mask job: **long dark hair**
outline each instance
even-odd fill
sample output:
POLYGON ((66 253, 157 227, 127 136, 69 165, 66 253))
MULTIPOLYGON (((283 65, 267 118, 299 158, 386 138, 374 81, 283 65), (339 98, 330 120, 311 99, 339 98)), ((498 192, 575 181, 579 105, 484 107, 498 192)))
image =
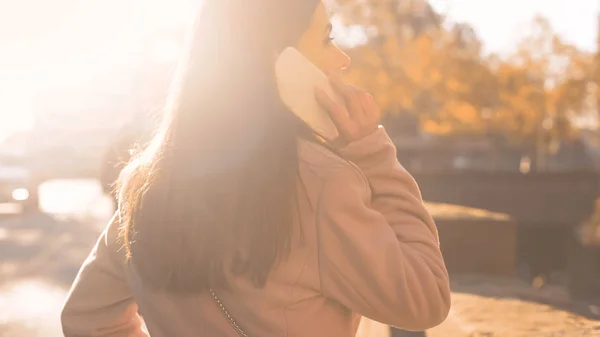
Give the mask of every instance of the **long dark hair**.
POLYGON ((205 0, 189 37, 187 55, 178 74, 166 108, 162 127, 146 150, 130 162, 121 175, 119 183, 119 210, 121 218, 121 235, 130 261, 145 282, 152 287, 173 292, 199 292, 211 287, 227 287, 230 275, 248 277, 258 286, 263 286, 270 272, 289 252, 294 226, 295 202, 298 167, 297 138, 306 128, 282 104, 277 92, 274 65, 276 55, 287 46, 294 45, 308 26, 320 0, 205 0))

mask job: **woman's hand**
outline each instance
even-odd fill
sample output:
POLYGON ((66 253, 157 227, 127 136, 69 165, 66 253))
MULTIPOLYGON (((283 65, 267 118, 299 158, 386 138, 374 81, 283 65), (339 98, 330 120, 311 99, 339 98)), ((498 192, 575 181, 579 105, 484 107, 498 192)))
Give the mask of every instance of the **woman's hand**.
POLYGON ((341 105, 337 103, 327 95, 323 89, 318 88, 314 91, 317 102, 326 109, 333 122, 336 126, 340 135, 339 141, 346 144, 356 141, 366 136, 374 131, 378 128, 381 115, 380 109, 375 102, 373 96, 354 86, 344 83, 339 76, 333 75, 329 77, 333 88, 340 96, 344 100, 345 104, 341 105))

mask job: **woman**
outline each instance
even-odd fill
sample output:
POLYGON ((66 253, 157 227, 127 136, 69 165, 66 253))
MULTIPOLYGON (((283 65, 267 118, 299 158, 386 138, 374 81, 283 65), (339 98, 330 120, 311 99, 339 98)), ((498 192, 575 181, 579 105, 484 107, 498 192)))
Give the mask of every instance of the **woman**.
POLYGON ((417 185, 395 158, 395 149, 384 130, 378 126, 379 111, 370 95, 343 83, 336 74, 351 62, 332 42, 331 27, 324 5, 318 0, 206 0, 190 40, 188 58, 183 64, 162 129, 142 155, 131 162, 121 176, 120 211, 104 232, 77 276, 61 317, 65 336, 142 336, 140 311, 152 336, 354 336, 361 316, 409 330, 424 330, 443 322, 451 305, 448 277, 439 248, 435 224, 423 205, 417 185), (348 103, 340 107, 319 90, 314 93, 336 123, 343 142, 328 142, 313 134, 280 103, 273 73, 276 54, 292 44, 324 71, 332 74, 332 84, 348 103))

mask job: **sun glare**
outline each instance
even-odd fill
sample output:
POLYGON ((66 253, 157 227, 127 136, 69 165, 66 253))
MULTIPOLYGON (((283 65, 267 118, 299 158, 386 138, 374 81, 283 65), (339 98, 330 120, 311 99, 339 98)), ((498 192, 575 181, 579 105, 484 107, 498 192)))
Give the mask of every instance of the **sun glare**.
POLYGON ((30 98, 25 95, 26 90, 11 90, 8 83, 0 83, 0 141, 5 138, 8 134, 29 129, 33 124, 34 118, 30 103, 31 102, 30 98))
POLYGON ((20 2, 10 2, 15 5, 0 5, 0 27, 4 31, 0 36, 0 139, 9 133, 31 126, 35 112, 31 110, 31 99, 37 94, 49 91, 74 89, 86 86, 96 77, 119 73, 135 67, 143 57, 150 57, 156 62, 167 63, 176 61, 180 55, 177 41, 170 41, 162 32, 178 29, 191 20, 190 16, 199 0, 57 0, 49 2, 44 0, 27 0, 20 2), (35 15, 43 9, 43 16, 35 15), (146 55, 148 47, 152 55, 146 55))

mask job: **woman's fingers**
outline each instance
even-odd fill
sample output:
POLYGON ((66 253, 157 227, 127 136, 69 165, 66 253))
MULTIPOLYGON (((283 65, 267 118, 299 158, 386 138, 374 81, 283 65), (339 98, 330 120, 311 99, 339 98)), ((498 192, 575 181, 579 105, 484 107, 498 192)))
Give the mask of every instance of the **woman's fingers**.
POLYGON ((365 92, 363 100, 365 108, 366 117, 372 122, 379 123, 381 116, 381 111, 377 104, 376 103, 374 97, 370 94, 365 92))
POLYGON ((329 78, 333 88, 344 100, 346 104, 350 116, 356 116, 360 117, 363 113, 360 101, 360 97, 353 88, 353 87, 344 83, 342 79, 337 75, 330 75, 329 78))
POLYGON ((351 86, 356 96, 358 97, 357 101, 361 108, 361 112, 360 117, 363 118, 368 118, 369 110, 369 104, 367 94, 361 89, 355 86, 351 86))
POLYGON ((315 88, 315 97, 318 103, 326 110, 339 131, 343 129, 347 128, 347 124, 350 122, 350 118, 348 112, 344 106, 341 106, 332 99, 323 89, 319 88, 315 88))
POLYGON ((315 97, 320 105, 326 109, 339 132, 346 142, 350 142, 358 140, 376 130, 378 126, 380 115, 380 111, 372 96, 358 87, 347 85, 338 76, 331 76, 330 81, 334 89, 344 100, 345 104, 336 103, 325 91, 319 88, 315 88, 315 97))

